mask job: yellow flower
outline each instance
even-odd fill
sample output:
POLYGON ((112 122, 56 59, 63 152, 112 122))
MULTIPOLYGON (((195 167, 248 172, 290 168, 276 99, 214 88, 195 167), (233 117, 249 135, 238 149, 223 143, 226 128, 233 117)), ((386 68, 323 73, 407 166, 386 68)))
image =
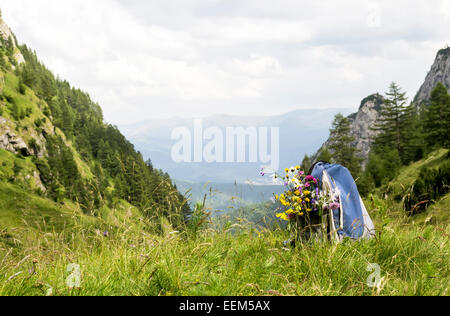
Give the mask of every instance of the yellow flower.
POLYGON ((296 190, 295 193, 295 195, 299 196, 300 195, 300 191, 298 190, 296 190))
POLYGON ((309 198, 305 198, 305 201, 309 203, 310 201, 310 199, 309 198))
POLYGON ((286 221, 288 221, 288 218, 286 214, 284 213, 279 213, 281 214, 277 214, 277 218, 280 218, 286 221))
POLYGON ((313 210, 311 209, 307 209, 307 212, 311 212, 313 210))
POLYGON ((275 197, 276 200, 279 200, 279 196, 277 194, 275 197))
POLYGON ((304 191, 303 192, 305 196, 312 194, 311 193, 311 192, 307 190, 306 190, 304 191))
POLYGON ((289 173, 289 169, 287 167, 285 170, 286 173, 289 173))
POLYGON ((302 168, 300 166, 296 166, 296 170, 300 170, 302 168))

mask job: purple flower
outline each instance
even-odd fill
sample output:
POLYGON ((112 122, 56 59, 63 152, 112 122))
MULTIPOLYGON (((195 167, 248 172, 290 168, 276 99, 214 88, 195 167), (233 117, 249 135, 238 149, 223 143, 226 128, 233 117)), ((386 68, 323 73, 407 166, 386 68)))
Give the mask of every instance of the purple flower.
POLYGON ((336 202, 332 203, 329 205, 329 207, 331 210, 335 210, 340 208, 340 204, 336 202))
POLYGON ((287 214, 287 216, 290 221, 293 217, 294 218, 295 215, 291 213, 287 214))
POLYGON ((306 179, 306 181, 313 181, 316 179, 312 176, 307 176, 306 179))

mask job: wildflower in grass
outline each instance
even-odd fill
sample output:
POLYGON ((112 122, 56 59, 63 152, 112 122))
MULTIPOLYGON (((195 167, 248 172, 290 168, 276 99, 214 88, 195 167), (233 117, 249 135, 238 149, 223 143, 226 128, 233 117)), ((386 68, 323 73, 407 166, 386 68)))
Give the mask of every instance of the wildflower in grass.
POLYGON ((279 213, 281 214, 277 214, 277 217, 282 219, 283 220, 287 221, 290 219, 288 218, 286 213, 279 213))
MULTIPOLYGON (((306 175, 299 165, 294 167, 286 168, 284 176, 280 176, 275 173, 271 176, 275 179, 282 179, 286 188, 284 193, 279 196, 275 195, 275 200, 281 204, 280 211, 276 216, 280 219, 288 222, 294 226, 294 229, 301 229, 298 223, 308 223, 309 219, 315 216, 321 216, 323 210, 334 210, 340 208, 339 199, 339 195, 334 192, 326 193, 321 192, 318 179, 310 175, 306 175), (301 217, 302 221, 299 220, 301 217)), ((267 174, 263 169, 260 173, 267 174)))

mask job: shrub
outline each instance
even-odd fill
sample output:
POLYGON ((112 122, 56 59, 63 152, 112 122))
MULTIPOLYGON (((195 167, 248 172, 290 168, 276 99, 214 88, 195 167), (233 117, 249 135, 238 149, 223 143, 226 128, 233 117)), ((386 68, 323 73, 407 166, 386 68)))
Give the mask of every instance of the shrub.
POLYGON ((25 84, 24 84, 22 79, 20 77, 19 81, 18 88, 19 93, 23 95, 27 94, 26 93, 26 89, 25 84))
POLYGON ((404 206, 406 212, 410 215, 417 214, 426 210, 429 205, 444 195, 449 192, 450 172, 450 161, 448 161, 438 169, 432 169, 426 168, 422 169, 418 178, 411 189, 411 191, 405 199, 404 206))

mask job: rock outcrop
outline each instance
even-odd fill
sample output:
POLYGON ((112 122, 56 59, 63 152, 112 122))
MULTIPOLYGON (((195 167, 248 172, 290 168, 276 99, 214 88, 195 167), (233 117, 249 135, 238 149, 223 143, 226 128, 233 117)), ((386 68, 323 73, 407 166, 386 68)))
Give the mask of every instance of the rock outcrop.
MULTIPOLYGON (((27 129, 27 135, 25 138, 29 140, 32 139, 35 145, 27 145, 27 143, 23 138, 19 136, 13 131, 14 127, 13 123, 5 118, 0 116, 0 148, 16 154, 20 153, 23 156, 35 156, 39 158, 43 158, 47 154, 45 134, 53 135, 53 130, 45 126, 42 131, 42 133, 38 133, 35 129, 27 129)), ((31 142, 27 142, 30 144, 33 144, 31 142)))
POLYGON ((16 154, 19 153, 25 156, 31 156, 32 152, 27 145, 23 139, 19 137, 14 133, 7 127, 7 119, 0 117, 0 128, 1 126, 0 135, 0 148, 11 152, 16 154))
POLYGON ((19 50, 17 49, 17 45, 14 34, 12 32, 8 25, 4 22, 2 18, 0 16, 0 35, 3 39, 7 40, 11 38, 15 49, 14 56, 14 57, 19 65, 25 62, 25 60, 23 56, 19 50))
MULTIPOLYGON (((374 94, 369 96, 362 101, 358 112, 353 114, 348 117, 351 122, 351 134, 356 139, 353 145, 360 151, 359 157, 363 158, 364 164, 368 158, 373 140, 378 133, 371 128, 380 116, 380 111, 384 101, 383 97, 379 94, 374 94)), ((448 90, 450 90, 450 48, 441 49, 438 53, 435 60, 424 82, 420 88, 413 102, 415 105, 427 104, 431 96, 433 90, 439 82, 445 85, 448 90)), ((328 147, 330 143, 329 139, 322 147, 328 147)))
MULTIPOLYGON (((383 96, 377 93, 363 99, 357 113, 351 114, 348 118, 351 124, 351 134, 355 139, 352 145, 359 150, 358 158, 359 157, 366 161, 369 156, 373 140, 377 134, 377 132, 371 128, 380 117, 380 111, 384 101, 383 96)), ((327 140, 321 148, 329 147, 331 140, 327 140)), ((319 151, 313 158, 314 161, 318 155, 319 151)))
POLYGON ((362 101, 358 112, 353 114, 348 117, 351 123, 351 135, 356 138, 353 144, 359 151, 359 158, 367 159, 369 155, 371 147, 371 144, 378 132, 372 129, 375 123, 380 118, 380 111, 384 101, 383 96, 377 93, 369 96, 362 101))
POLYGON ((435 61, 430 70, 423 84, 420 88, 414 100, 414 104, 419 105, 425 103, 426 105, 430 98, 433 90, 440 81, 450 91, 450 47, 447 48, 440 50, 437 54, 435 61))

